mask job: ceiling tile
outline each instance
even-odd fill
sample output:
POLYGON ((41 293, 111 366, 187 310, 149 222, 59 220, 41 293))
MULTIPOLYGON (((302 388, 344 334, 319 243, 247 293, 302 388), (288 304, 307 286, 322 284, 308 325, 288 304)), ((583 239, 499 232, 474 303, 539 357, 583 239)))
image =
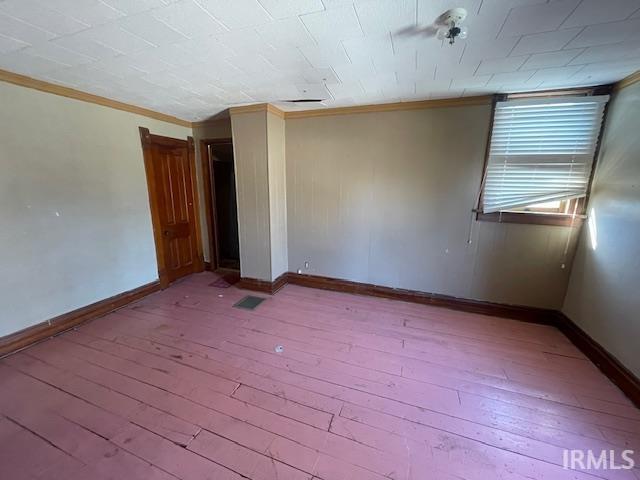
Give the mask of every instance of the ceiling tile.
POLYGON ((321 0, 260 0, 260 2, 267 12, 273 17, 277 19, 280 19, 316 12, 325 10, 321 0))
POLYGON ((29 44, 13 38, 7 37, 0 35, 0 53, 6 53, 22 49, 29 46, 29 44))
MULTIPOLYGON (((417 82, 426 82, 441 81, 450 83, 451 77, 444 75, 435 80, 436 67, 435 65, 430 68, 411 71, 400 71, 389 74, 395 76, 398 83, 417 82)), ((385 75, 381 73, 380 75, 385 75)))
POLYGON ((360 81, 365 92, 378 92, 384 89, 392 89, 398 84, 398 80, 394 73, 383 73, 376 75, 372 75, 361 80, 360 81))
MULTIPOLYGON (((457 44, 453 47, 464 48, 462 60, 471 60, 499 58, 508 56, 518 41, 520 37, 502 37, 500 38, 468 39, 464 44, 460 41, 460 45, 457 44)), ((452 47, 446 45, 442 48, 447 52, 452 51, 452 47)))
MULTIPOLYGON (((107 58, 121 54, 122 52, 93 40, 91 30, 87 30, 70 36, 61 37, 51 41, 50 43, 55 44, 88 56, 99 59, 102 58, 107 58)), ((145 46, 149 46, 145 41, 145 46)))
POLYGON ((53 43, 49 42, 47 43, 39 44, 33 47, 28 48, 25 52, 26 53, 50 60, 68 66, 77 66, 93 62, 97 59, 68 49, 53 43))
POLYGON ((634 71, 638 69, 638 65, 640 65, 640 57, 634 57, 636 58, 625 59, 607 62, 598 63, 587 65, 581 70, 579 71, 579 75, 595 75, 604 72, 611 72, 630 71, 628 70, 634 71))
MULTIPOLYGON (((214 63, 221 59, 229 58, 238 54, 216 37, 203 37, 195 41, 186 41, 171 45, 160 47, 162 59, 177 66, 198 64, 203 62, 214 63)), ((262 53, 267 49, 265 48, 262 53)))
POLYGON ((518 57, 509 57, 483 60, 480 64, 476 72, 477 75, 510 72, 518 70, 523 64, 527 60, 527 56, 520 56, 518 57))
POLYGON ((522 36, 510 54, 512 55, 521 55, 546 52, 560 50, 581 32, 583 28, 564 29, 553 32, 547 32, 522 36))
POLYGON ((314 39, 322 46, 331 48, 341 40, 357 37, 363 34, 357 17, 354 8, 351 6, 305 15, 300 17, 306 27, 314 39))
POLYGON ((473 35, 473 38, 495 38, 497 34, 501 29, 505 22, 512 8, 523 6, 545 3, 548 0, 483 0, 481 5, 478 11, 470 11, 465 23, 468 27, 469 32, 473 35))
POLYGON ((416 0, 380 0, 382 1, 367 2, 359 3, 355 5, 360 24, 365 35, 377 35, 393 33, 405 28, 416 24, 416 0))
MULTIPOLYGON (((351 64, 336 64, 332 66, 332 68, 341 82, 354 82, 365 79, 366 77, 375 76, 376 73, 372 62, 357 65, 351 64)), ((391 71, 388 75, 396 77, 391 71)))
POLYGON ((106 4, 112 8, 121 12, 126 15, 130 15, 147 11, 156 8, 166 6, 169 2, 165 2, 162 0, 101 0, 101 2, 106 4))
POLYGON ((227 30, 221 23, 216 20, 205 10, 191 0, 182 0, 163 8, 157 9, 151 12, 154 18, 162 22, 185 37, 190 38, 200 37, 223 32, 227 30))
POLYGON ((393 55, 393 47, 391 41, 391 36, 387 34, 388 35, 374 36, 376 37, 368 36, 358 37, 349 39, 342 42, 345 50, 349 58, 352 62, 357 63, 372 57, 374 55, 393 55))
POLYGON ((63 64, 46 58, 35 55, 24 50, 7 53, 8 54, 0 55, 0 68, 21 74, 30 76, 48 72, 67 66, 63 64))
POLYGON ((76 85, 84 91, 87 86, 96 85, 109 86, 107 85, 117 86, 118 77, 108 72, 98 70, 91 64, 87 64, 76 67, 66 67, 53 70, 46 75, 53 79, 54 83, 64 84, 66 81, 73 85, 76 85))
POLYGON ((151 55, 147 49, 143 53, 127 57, 132 65, 137 69, 147 73, 158 73, 166 71, 176 67, 176 65, 165 60, 156 55, 151 55))
POLYGON ((272 22, 256 27, 258 34, 267 42, 277 48, 299 47, 305 45, 315 45, 315 43, 298 17, 294 17, 272 22))
POLYGON ((364 94, 364 90, 362 86, 359 82, 353 82, 349 83, 343 83, 328 85, 327 87, 334 99, 351 98, 355 96, 359 96, 364 94))
POLYGON ((99 25, 105 23, 123 16, 123 12, 117 10, 98 0, 57 0, 45 2, 50 8, 62 14, 67 15, 83 23, 93 26, 99 25))
POLYGON ((141 76, 149 72, 146 72, 141 69, 137 68, 137 64, 130 57, 124 56, 121 56, 108 59, 101 60, 92 65, 92 67, 101 70, 108 72, 112 75, 123 78, 141 76))
POLYGON ((640 68, 640 9, 632 13, 629 0, 607 0, 605 9, 591 0, 463 0, 453 4, 447 0, 129 0, 0 0, 0 67, 25 74, 192 119, 212 116, 227 105, 299 97, 299 87, 327 99, 322 105, 282 104, 288 109, 449 97, 506 91, 519 91, 615 81, 640 68), (435 17, 454 5, 466 8, 469 37, 450 45, 424 32, 435 17))
POLYGON ((469 77, 474 75, 477 71, 481 63, 481 60, 477 60, 467 59, 463 62, 459 62, 453 58, 444 58, 432 65, 421 62, 419 55, 418 60, 418 71, 427 73, 434 72, 434 75, 429 77, 438 80, 442 80, 460 77, 469 77))
POLYGON ((566 48, 578 48, 617 43, 627 40, 640 38, 640 18, 624 21, 588 26, 568 44, 566 48))
MULTIPOLYGON (((258 33, 256 29, 252 29, 238 29, 216 35, 214 38, 229 51, 239 54, 250 54, 259 52, 267 48, 273 48, 265 43, 265 39, 258 33)), ((209 44, 204 40, 200 42, 194 42, 195 51, 209 48, 209 44)))
POLYGON ((446 80, 424 80, 422 81, 417 81, 415 84, 415 90, 417 94, 423 96, 423 98, 432 98, 433 95, 438 96, 440 93, 448 91, 452 80, 444 81, 446 80))
POLYGON ((51 33, 24 22, 16 18, 0 13, 0 32, 5 36, 27 43, 33 44, 46 41, 55 37, 55 35, 51 33))
POLYGON ((406 50, 399 53, 393 54, 378 54, 372 55, 372 60, 376 71, 382 73, 386 72, 405 71, 413 71, 417 70, 417 52, 410 50, 406 50))
POLYGON ((330 94, 324 84, 302 84, 300 85, 296 85, 300 98, 313 99, 326 99, 330 97, 330 94))
POLYGON ((316 68, 308 68, 302 72, 302 76, 305 82, 313 84, 336 84, 340 83, 333 71, 333 70, 326 68, 314 69, 316 68))
POLYGON ((417 94, 416 87, 416 83, 411 81, 403 82, 399 82, 395 86, 383 87, 382 92, 382 100, 387 102, 392 101, 400 101, 404 98, 409 97, 413 97, 417 94))
MULTIPOLYGON (((156 46, 175 43, 185 39, 186 37, 166 24, 149 15, 143 14, 139 14, 132 16, 127 16, 116 23, 123 29, 139 37, 156 46)), ((202 16, 206 15, 203 11, 202 16)))
POLYGON ((365 0, 322 0, 324 6, 327 10, 346 7, 354 4, 360 1, 367 1, 365 0))
POLYGON ((634 12, 640 8, 640 2, 637 0, 583 0, 571 15, 565 21, 562 25, 563 28, 568 27, 584 26, 615 21, 620 21, 626 19, 634 12))
POLYGON ((535 54, 530 56, 521 67, 521 70, 531 70, 540 68, 564 66, 568 64, 584 50, 582 49, 573 49, 571 50, 564 50, 553 52, 535 54))
POLYGON ((599 62, 606 62, 620 59, 636 57, 640 56, 640 40, 638 40, 633 42, 627 43, 607 45, 586 48, 583 53, 579 55, 570 62, 570 65, 578 65, 599 62))
POLYGON ((269 22, 272 18, 257 0, 234 0, 231 2, 224 0, 195 0, 214 17, 229 29, 235 29, 263 24, 269 22))
POLYGON ((527 82, 532 76, 536 72, 532 71, 517 71, 519 72, 514 72, 494 74, 487 84, 489 86, 501 87, 506 85, 523 84, 527 82))
POLYGON ((243 72, 251 74, 255 74, 259 73, 265 75, 274 70, 274 66, 261 56, 251 55, 240 55, 229 57, 227 60, 229 63, 243 72))
POLYGON ((510 12, 500 33, 501 36, 508 36, 521 35, 556 30, 573 10, 579 4, 580 0, 558 0, 550 3, 530 5, 513 8, 510 12))
MULTIPOLYGON (((154 46, 152 43, 120 27, 115 22, 78 33, 73 36, 76 42, 82 42, 88 39, 114 50, 122 54, 127 54, 132 55, 154 46)), ((77 48, 69 46, 67 47, 80 52, 80 46, 77 48)), ((63 37, 61 40, 72 37, 63 37)))
POLYGON ((262 52, 262 56, 270 62, 275 67, 282 70, 288 70, 292 69, 301 71, 312 67, 302 53, 297 49, 275 49, 262 52))
POLYGON ((332 48, 323 48, 315 44, 313 45, 303 45, 298 48, 313 67, 327 67, 331 65, 342 65, 351 63, 345 52, 344 48, 341 43, 336 45, 332 48))
POLYGON ((484 87, 488 82, 491 79, 492 75, 479 75, 468 77, 461 77, 452 79, 450 86, 450 88, 455 90, 460 89, 467 89, 480 87, 484 87))
POLYGON ((583 82, 589 82, 592 84, 598 84, 614 82, 619 80, 637 71, 640 63, 640 56, 633 59, 622 60, 597 64, 587 65, 573 76, 569 78, 570 81, 583 82))
POLYGON ((528 81, 529 84, 534 85, 544 82, 560 81, 565 80, 580 71, 584 67, 580 66, 567 66, 563 67, 546 68, 537 70, 528 81))
POLYGON ((88 27, 89 25, 76 20, 70 16, 61 14, 47 7, 47 4, 39 0, 4 0, 0 5, 0 12, 7 12, 14 17, 55 35, 64 35, 74 33, 88 27))

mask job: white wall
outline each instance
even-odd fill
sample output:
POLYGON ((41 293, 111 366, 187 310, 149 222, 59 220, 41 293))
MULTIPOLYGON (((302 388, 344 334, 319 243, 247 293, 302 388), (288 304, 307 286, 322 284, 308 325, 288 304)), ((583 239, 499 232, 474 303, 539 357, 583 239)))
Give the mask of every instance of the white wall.
POLYGON ((640 135, 640 82, 623 90, 611 100, 602 146, 591 193, 589 207, 591 226, 583 229, 573 266, 563 312, 640 378, 640 356, 638 349, 640 334, 640 135))
POLYGON ((137 126, 147 126, 152 133, 182 138, 191 134, 191 129, 116 110, 0 82, 0 234, 0 337, 67 312, 156 280, 158 276, 141 145, 137 126))
POLYGON ((374 284, 497 302, 560 309, 564 296, 577 232, 567 227, 493 223, 472 221, 482 172, 491 111, 490 105, 299 118, 286 120, 286 140, 289 270, 374 284))

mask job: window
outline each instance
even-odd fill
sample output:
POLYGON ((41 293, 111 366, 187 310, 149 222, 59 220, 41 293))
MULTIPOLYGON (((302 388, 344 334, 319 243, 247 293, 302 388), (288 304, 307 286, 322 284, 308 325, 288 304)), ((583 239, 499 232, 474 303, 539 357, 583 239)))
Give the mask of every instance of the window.
POLYGON ((590 96, 572 96, 516 99, 496 102, 494 120, 479 207, 481 219, 509 221, 524 220, 524 216, 547 217, 542 223, 552 223, 557 222, 548 216, 566 218, 583 213, 585 198, 588 192, 594 158, 602 125, 604 109, 609 97, 605 95, 590 96))

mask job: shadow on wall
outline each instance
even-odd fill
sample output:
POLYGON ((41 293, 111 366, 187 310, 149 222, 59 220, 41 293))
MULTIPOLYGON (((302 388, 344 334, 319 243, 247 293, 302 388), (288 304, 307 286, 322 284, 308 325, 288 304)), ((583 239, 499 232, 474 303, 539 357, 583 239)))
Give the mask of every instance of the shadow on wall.
POLYGON ((211 115, 205 118, 193 123, 200 124, 201 124, 223 120, 229 120, 230 118, 230 109, 226 109, 211 115))

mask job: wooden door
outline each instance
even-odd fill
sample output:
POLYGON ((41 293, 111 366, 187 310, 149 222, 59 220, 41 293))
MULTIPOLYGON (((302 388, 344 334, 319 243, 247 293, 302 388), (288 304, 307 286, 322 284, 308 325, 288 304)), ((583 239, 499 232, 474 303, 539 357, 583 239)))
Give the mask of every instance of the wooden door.
POLYGON ((153 224, 160 282, 162 287, 186 275, 201 271, 204 267, 199 229, 198 204, 195 175, 193 139, 181 140, 149 134, 149 130, 140 127, 143 148, 153 224))

